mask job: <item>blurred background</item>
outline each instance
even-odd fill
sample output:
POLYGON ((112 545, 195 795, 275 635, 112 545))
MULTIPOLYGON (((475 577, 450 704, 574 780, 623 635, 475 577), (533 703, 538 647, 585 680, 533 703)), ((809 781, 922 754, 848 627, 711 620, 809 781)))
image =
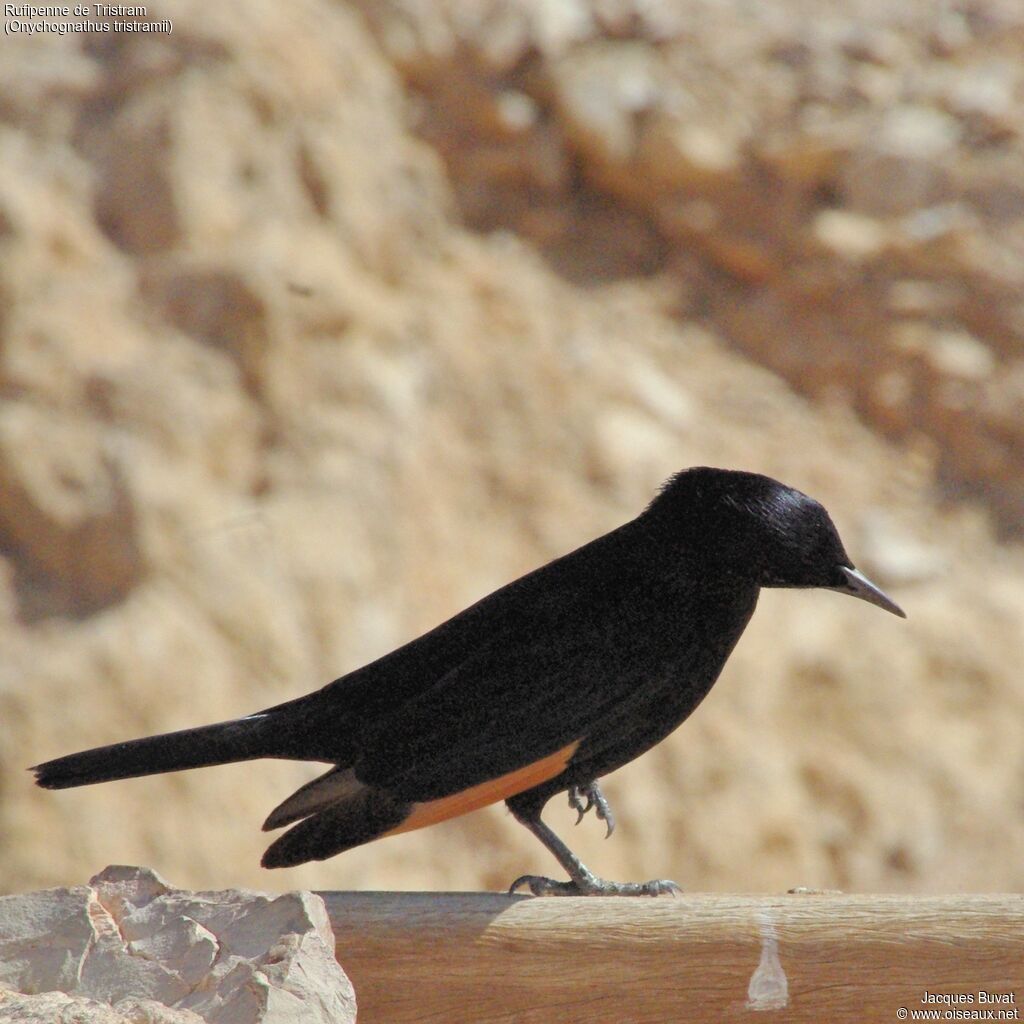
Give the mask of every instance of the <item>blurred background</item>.
POLYGON ((907 623, 832 593, 769 591, 711 697, 669 741, 605 782, 619 824, 613 839, 554 800, 545 815, 596 872, 611 878, 673 877, 690 890, 776 891, 798 885, 884 891, 1020 890, 1024 885, 1024 346, 1024 7, 1016 0, 506 0, 209 3, 153 0, 147 17, 173 21, 172 34, 6 35, 0 48, 0 875, 3 891, 81 882, 108 863, 145 863, 184 887, 502 889, 520 872, 557 872, 554 861, 500 806, 293 871, 262 872, 263 816, 320 767, 266 761, 51 794, 32 787, 27 765, 85 747, 237 716, 307 692, 418 635, 494 588, 636 515, 668 474, 697 463, 762 471, 816 496, 831 510, 855 562, 908 610, 907 623))

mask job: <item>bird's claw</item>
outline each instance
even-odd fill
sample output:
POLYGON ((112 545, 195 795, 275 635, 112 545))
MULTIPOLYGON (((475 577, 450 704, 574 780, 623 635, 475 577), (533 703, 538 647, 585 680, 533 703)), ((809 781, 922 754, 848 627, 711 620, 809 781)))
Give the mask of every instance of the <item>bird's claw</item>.
POLYGON ((570 787, 568 791, 568 799, 570 807, 577 811, 577 825, 582 821, 585 815, 593 808, 598 819, 605 822, 607 827, 606 838, 613 833, 615 826, 615 821, 613 813, 608 802, 600 788, 598 781, 594 780, 586 785, 570 787))
POLYGON ((523 875, 516 879, 509 888, 509 895, 514 895, 516 891, 525 886, 535 896, 544 896, 565 895, 569 896, 582 895, 575 882, 569 881, 559 881, 542 876, 530 875, 523 875))
POLYGON ((571 786, 568 791, 568 801, 571 808, 576 810, 578 815, 576 823, 578 825, 583 819, 585 815, 594 805, 593 797, 589 787, 571 786), (583 803, 583 795, 587 797, 586 804, 583 803))
POLYGON ((683 889, 679 884, 669 879, 656 879, 640 884, 643 890, 645 895, 654 896, 667 895, 678 896, 683 894, 683 889))
POLYGON ((655 897, 663 895, 677 896, 683 892, 682 888, 672 880, 658 879, 645 882, 628 882, 624 883, 608 881, 592 875, 580 881, 559 881, 542 876, 530 875, 522 875, 513 882, 509 890, 510 896, 524 886, 536 897, 555 896, 642 896, 655 897))

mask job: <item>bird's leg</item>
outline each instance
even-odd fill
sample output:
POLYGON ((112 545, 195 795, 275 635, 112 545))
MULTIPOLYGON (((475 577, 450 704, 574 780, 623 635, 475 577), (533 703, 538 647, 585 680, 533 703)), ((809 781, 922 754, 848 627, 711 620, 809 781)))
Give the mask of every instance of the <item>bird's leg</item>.
POLYGON ((613 833, 615 826, 615 821, 613 813, 607 800, 600 788, 596 779, 585 785, 581 786, 571 786, 568 790, 568 801, 571 808, 578 812, 577 825, 582 821, 586 813, 595 807, 595 813, 598 819, 605 822, 607 827, 606 838, 613 833), (582 803, 585 796, 586 804, 582 803))
POLYGON ((525 885, 536 896, 566 895, 571 896, 589 895, 604 896, 655 896, 667 893, 675 894, 682 891, 677 884, 669 880, 654 880, 642 883, 623 883, 608 881, 594 875, 540 818, 539 811, 528 813, 519 812, 513 807, 516 818, 532 832, 554 856, 570 876, 570 881, 562 882, 541 876, 525 875, 517 879, 510 888, 510 894, 525 885))

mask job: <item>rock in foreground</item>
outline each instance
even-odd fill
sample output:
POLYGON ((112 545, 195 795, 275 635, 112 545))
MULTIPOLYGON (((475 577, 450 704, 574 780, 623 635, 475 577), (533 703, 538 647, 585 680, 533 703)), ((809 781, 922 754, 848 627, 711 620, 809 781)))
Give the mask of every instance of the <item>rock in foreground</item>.
POLYGON ((197 893, 174 889, 148 868, 109 867, 84 885, 0 898, 0 1019, 34 1023, 68 1018, 84 1024, 235 1024, 274 1024, 338 1024, 355 1020, 355 998, 351 984, 334 958, 334 936, 321 898, 307 891, 274 896, 243 890, 197 893))

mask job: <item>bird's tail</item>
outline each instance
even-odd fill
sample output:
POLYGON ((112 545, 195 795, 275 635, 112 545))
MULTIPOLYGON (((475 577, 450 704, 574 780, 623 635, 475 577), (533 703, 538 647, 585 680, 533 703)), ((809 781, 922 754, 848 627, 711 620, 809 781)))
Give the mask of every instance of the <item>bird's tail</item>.
POLYGON ((230 763, 265 757, 296 756, 288 749, 294 736, 298 701, 235 720, 100 747, 61 757, 32 767, 37 784, 47 789, 63 789, 120 779, 230 763))

